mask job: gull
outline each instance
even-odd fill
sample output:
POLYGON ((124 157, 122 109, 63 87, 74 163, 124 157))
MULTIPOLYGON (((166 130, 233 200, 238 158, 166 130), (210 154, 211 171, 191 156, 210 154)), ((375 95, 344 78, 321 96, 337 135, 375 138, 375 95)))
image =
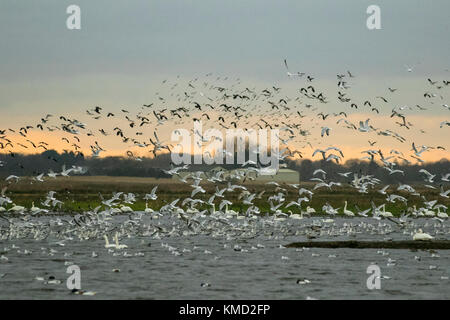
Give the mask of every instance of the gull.
POLYGON ((48 175, 47 173, 47 175, 52 178, 56 178, 58 174, 53 172, 50 168, 48 175))
POLYGON ((12 180, 16 180, 17 183, 19 181, 19 177, 15 175, 11 175, 9 176, 4 180, 7 181, 12 180))
POLYGON ((334 150, 339 152, 342 158, 343 157, 344 157, 343 153, 339 148, 332 146, 327 148, 326 147, 325 152, 330 150, 334 150))
POLYGON ((337 174, 340 175, 340 176, 348 178, 349 176, 352 172, 350 171, 351 172, 339 173, 337 174))
POLYGON ((288 66, 287 61, 288 60, 284 59, 284 64, 286 68, 288 77, 292 77, 296 76, 300 77, 304 76, 305 73, 300 72, 292 73, 290 72, 288 66))
POLYGON ((368 217, 368 215, 367 215, 370 211, 371 209, 370 208, 362 211, 359 209, 357 205, 355 205, 357 215, 364 217, 368 217))
POLYGON ((328 137, 331 129, 331 128, 324 126, 326 127, 321 127, 321 137, 325 136, 324 135, 325 133, 328 137))
POLYGON ((300 197, 302 198, 298 198, 297 201, 291 201, 288 205, 287 204, 285 208, 289 208, 290 206, 294 205, 300 208, 301 208, 301 204, 303 201, 308 202, 309 202, 309 199, 306 197, 300 197))
POLYGON ((216 185, 216 191, 214 195, 221 198, 225 197, 223 196, 224 192, 228 189, 226 188, 224 188, 220 190, 219 189, 216 185))
POLYGON ((66 170, 66 168, 64 164, 62 167, 62 170, 60 174, 61 176, 68 177, 70 172, 71 172, 75 169, 71 168, 66 170))
POLYGON ((440 123, 440 128, 443 128, 443 126, 450 126, 450 121, 444 121, 440 123))
POLYGON ((317 149, 313 152, 312 157, 314 157, 316 153, 321 153, 323 157, 324 161, 326 159, 326 155, 325 157, 326 152, 325 150, 317 149))
POLYGON ((442 184, 440 190, 441 191, 439 195, 446 198, 449 198, 448 194, 450 193, 450 189, 449 189, 445 191, 444 190, 442 184))
POLYGON ((326 178, 326 174, 327 174, 324 170, 320 169, 316 169, 313 173, 313 177, 314 176, 318 173, 321 173, 323 177, 324 180, 326 178))
POLYGON ((319 183, 314 186, 313 190, 315 190, 322 187, 328 187, 330 190, 333 185, 341 186, 341 183, 337 182, 333 182, 333 181, 329 183, 327 183, 323 182, 319 183))
POLYGON ((43 178, 44 174, 45 173, 43 173, 39 175, 34 178, 34 180, 38 181, 39 182, 44 182, 43 178))
POLYGON ((400 174, 404 175, 404 171, 403 171, 399 169, 392 169, 389 167, 384 167, 388 172, 389 170, 389 174, 391 175, 397 173, 402 173, 400 174))
POLYGON ((426 177, 425 181, 431 183, 435 182, 433 180, 436 175, 433 175, 426 170, 424 169, 422 169, 418 171, 421 173, 423 173, 427 176, 426 177))
POLYGON ((335 160, 337 164, 338 162, 339 164, 340 158, 340 157, 336 155, 332 154, 329 154, 326 159, 326 161, 328 161, 335 160))
POLYGON ((198 185, 199 186, 195 186, 195 189, 192 191, 191 196, 192 197, 199 192, 204 193, 206 192, 202 187, 198 185))
POLYGON ((185 166, 176 167, 172 167, 172 169, 168 170, 163 170, 164 173, 171 175, 178 174, 178 171, 185 169, 189 169, 188 168, 189 165, 183 165, 185 166))
POLYGON ((157 198, 156 191, 158 187, 159 186, 155 186, 152 190, 150 194, 146 194, 143 199, 146 200, 156 200, 157 198))
POLYGON ((430 148, 426 146, 421 146, 421 150, 419 152, 417 149, 414 142, 412 144, 412 149, 410 150, 414 151, 414 152, 417 157, 421 157, 421 153, 423 153, 423 152, 428 150, 430 148))
POLYGON ((368 118, 365 122, 361 121, 359 122, 359 126, 358 130, 361 132, 369 132, 371 128, 368 123, 369 123, 370 118, 369 120, 368 118))
POLYGON ((299 196, 301 196, 303 194, 308 194, 311 199, 313 195, 313 194, 314 193, 309 190, 304 188, 300 188, 298 194, 299 192, 299 196))
POLYGON ((407 199, 401 196, 393 194, 389 195, 388 196, 386 199, 388 202, 394 203, 397 200, 399 200, 405 203, 407 202, 407 199))

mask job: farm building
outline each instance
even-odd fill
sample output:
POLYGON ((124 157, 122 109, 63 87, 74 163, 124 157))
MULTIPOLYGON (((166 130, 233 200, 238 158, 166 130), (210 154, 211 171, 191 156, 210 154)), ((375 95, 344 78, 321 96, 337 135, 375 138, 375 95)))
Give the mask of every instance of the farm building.
MULTIPOLYGON (((281 167, 276 174, 272 175, 261 175, 256 178, 256 174, 252 173, 249 174, 250 179, 257 182, 266 182, 273 181, 277 182, 294 183, 299 183, 300 179, 299 172, 294 170, 282 168, 281 167)), ((234 170, 241 170, 243 169, 227 170, 219 166, 213 168, 206 173, 202 173, 201 176, 204 179, 214 176, 218 171, 224 171, 223 178, 227 179, 230 175, 234 174, 234 170)), ((193 173, 189 171, 182 171, 177 175, 173 175, 172 179, 179 179, 179 177, 185 178, 188 175, 193 173)))

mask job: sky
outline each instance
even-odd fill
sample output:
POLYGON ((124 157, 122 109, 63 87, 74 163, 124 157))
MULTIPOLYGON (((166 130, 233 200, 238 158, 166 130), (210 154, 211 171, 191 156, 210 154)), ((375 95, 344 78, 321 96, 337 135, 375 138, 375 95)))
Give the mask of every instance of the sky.
MULTIPOLYGON (((160 83, 164 79, 185 81, 211 73, 240 80, 250 86, 282 86, 289 94, 306 84, 304 80, 293 81, 287 78, 282 59, 287 58, 291 69, 315 76, 314 84, 327 92, 336 92, 336 74, 351 70, 356 76, 352 84, 352 95, 363 101, 367 96, 387 95, 386 88, 390 86, 398 88, 398 95, 391 100, 387 111, 398 105, 412 105, 425 103, 421 94, 428 90, 426 79, 450 80, 450 18, 450 2, 446 0, 423 1, 419 0, 375 1, 347 0, 276 1, 270 0, 223 1, 205 0, 147 0, 113 1, 101 0, 52 0, 28 1, 2 0, 0 4, 0 128, 19 127, 28 123, 36 123, 46 113, 69 114, 83 114, 88 107, 99 105, 111 110, 118 110, 123 106, 134 108, 153 100, 156 92, 167 90, 160 83), (68 30, 66 26, 66 7, 76 3, 81 9, 81 30, 68 30), (381 10, 381 30, 369 30, 366 26, 367 6, 377 4, 381 10), (413 67, 413 72, 406 72, 406 66, 413 67)), ((450 127, 439 129, 440 121, 449 120, 448 111, 441 104, 450 104, 448 88, 442 92, 442 99, 428 106, 425 112, 411 114, 411 121, 423 127, 428 134, 417 138, 419 144, 441 145, 450 148, 446 141, 450 127)), ((325 144, 338 143, 350 153, 362 140, 337 129, 335 138, 325 144)), ((447 158, 449 153, 439 151, 428 155, 429 159, 447 158)), ((357 110, 356 121, 375 116, 357 110)), ((337 104, 331 103, 322 109, 331 113, 337 104)), ((120 153, 120 146, 111 145, 110 149, 120 153)), ((396 148, 410 149, 410 145, 403 146, 393 144, 396 148)))

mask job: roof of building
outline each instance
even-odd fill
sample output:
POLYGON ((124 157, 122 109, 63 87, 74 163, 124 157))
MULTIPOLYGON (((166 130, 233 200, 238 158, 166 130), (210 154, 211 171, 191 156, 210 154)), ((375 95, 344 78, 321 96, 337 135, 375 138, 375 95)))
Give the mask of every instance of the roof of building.
POLYGON ((283 168, 281 169, 279 169, 278 172, 281 173, 298 173, 300 172, 291 169, 283 168))

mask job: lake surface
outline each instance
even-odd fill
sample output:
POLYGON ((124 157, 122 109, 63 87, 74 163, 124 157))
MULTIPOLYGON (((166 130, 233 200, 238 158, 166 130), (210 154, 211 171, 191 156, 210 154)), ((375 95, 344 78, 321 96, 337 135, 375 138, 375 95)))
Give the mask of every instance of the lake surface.
MULTIPOLYGON (((104 239, 81 241, 77 238, 64 240, 50 237, 44 240, 35 240, 31 238, 4 240, 0 243, 0 254, 7 258, 0 259, 0 299, 308 299, 450 299, 450 255, 448 250, 422 251, 383 249, 329 249, 315 248, 307 249, 283 248, 288 243, 307 240, 304 234, 294 232, 319 223, 321 219, 305 219, 300 221, 288 221, 253 237, 246 238, 240 237, 233 238, 212 234, 147 236, 139 235, 121 238, 120 242, 129 246, 121 250, 106 249, 104 239), (73 295, 66 286, 67 268, 71 263, 81 267, 81 289, 97 292, 94 296, 73 295), (377 264, 381 270, 381 289, 368 290, 366 283, 368 277, 367 266, 377 264), (61 284, 51 284, 46 282, 51 275, 60 280, 61 284), (297 284, 298 280, 309 279, 309 283, 297 284), (45 281, 35 279, 41 276, 45 281), (120 268, 120 272, 112 271, 120 268)), ((411 239, 410 231, 397 230, 394 225, 388 235, 368 231, 368 225, 381 223, 373 220, 336 218, 332 228, 341 229, 354 224, 354 234, 322 235, 315 240, 356 240, 411 239), (358 228, 366 230, 359 233, 358 228)), ((428 232, 438 232, 435 238, 448 239, 449 231, 448 221, 437 227, 437 222, 423 219, 414 221, 416 228, 419 224, 428 232)), ((171 226, 174 222, 160 220, 157 224, 171 226)))

